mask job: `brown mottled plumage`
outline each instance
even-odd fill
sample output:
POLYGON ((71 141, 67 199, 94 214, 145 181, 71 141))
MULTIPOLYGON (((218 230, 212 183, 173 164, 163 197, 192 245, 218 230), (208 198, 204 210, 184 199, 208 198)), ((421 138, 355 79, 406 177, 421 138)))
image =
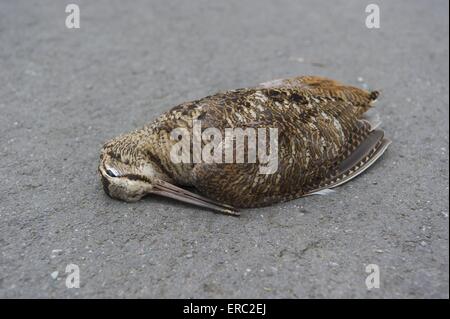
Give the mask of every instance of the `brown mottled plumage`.
POLYGON ((324 189, 336 187, 356 176, 372 164, 386 149, 390 141, 384 138, 383 131, 376 129, 363 116, 378 96, 378 92, 369 92, 328 79, 310 76, 268 82, 256 87, 228 91, 178 105, 162 115, 149 125, 139 130, 116 138, 105 144, 102 150, 99 168, 105 190, 110 196, 128 201, 135 201, 148 194, 162 195, 234 215, 235 207, 258 207, 305 196, 324 189), (215 127, 224 133, 225 128, 248 128, 273 127, 278 129, 278 170, 273 174, 258 174, 259 163, 190 163, 174 164, 170 158, 170 150, 176 142, 169 137, 173 129, 181 127, 192 131, 193 119, 201 120, 202 128, 215 127), (202 196, 173 185, 194 187, 202 196))

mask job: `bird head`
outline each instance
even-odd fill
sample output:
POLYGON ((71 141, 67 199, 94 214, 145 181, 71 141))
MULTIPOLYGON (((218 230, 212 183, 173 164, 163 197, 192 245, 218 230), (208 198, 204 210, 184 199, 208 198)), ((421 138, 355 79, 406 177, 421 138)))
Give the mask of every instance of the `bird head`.
POLYGON ((98 169, 101 176, 101 180, 105 191, 110 197, 129 202, 134 202, 149 194, 159 195, 227 214, 238 215, 234 207, 221 203, 212 200, 174 185, 173 179, 165 173, 166 170, 162 169, 158 156, 150 153, 148 145, 145 144, 145 139, 134 136, 133 133, 121 136, 105 144, 101 150, 100 161, 98 169))
POLYGON ((159 179, 168 179, 168 177, 159 172, 156 165, 152 162, 146 159, 143 148, 138 139, 133 139, 132 135, 123 135, 105 144, 101 150, 100 163, 98 168, 104 188, 105 192, 111 197, 129 202, 137 201, 152 191, 154 186, 159 179))

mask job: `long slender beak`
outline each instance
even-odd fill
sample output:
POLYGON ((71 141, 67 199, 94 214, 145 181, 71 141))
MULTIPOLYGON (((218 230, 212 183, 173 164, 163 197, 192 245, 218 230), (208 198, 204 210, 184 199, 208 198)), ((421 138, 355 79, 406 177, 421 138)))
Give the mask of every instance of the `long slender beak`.
POLYGON ((152 191, 149 192, 152 194, 156 194, 162 196, 171 198, 198 206, 207 208, 218 212, 235 216, 239 216, 240 214, 237 209, 229 205, 217 202, 197 194, 193 193, 169 183, 161 180, 154 184, 152 191))

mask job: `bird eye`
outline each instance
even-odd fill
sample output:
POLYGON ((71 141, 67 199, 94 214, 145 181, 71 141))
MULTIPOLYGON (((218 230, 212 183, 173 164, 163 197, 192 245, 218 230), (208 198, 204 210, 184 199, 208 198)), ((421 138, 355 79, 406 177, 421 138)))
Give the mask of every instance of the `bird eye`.
POLYGON ((111 177, 117 177, 117 175, 112 170, 108 169, 107 168, 106 173, 111 177))

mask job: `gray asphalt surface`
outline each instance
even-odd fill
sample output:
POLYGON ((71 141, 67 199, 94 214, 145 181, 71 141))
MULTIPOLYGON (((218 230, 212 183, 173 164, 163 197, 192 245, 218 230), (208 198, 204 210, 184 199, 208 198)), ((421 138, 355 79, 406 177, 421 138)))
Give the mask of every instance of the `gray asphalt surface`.
POLYGON ((66 30, 64 6, 72 1, 0 1, 0 297, 145 297, 178 298, 184 297, 365 298, 449 298, 449 100, 448 1, 377 1, 381 10, 381 29, 366 29, 365 24, 367 1, 139 1, 75 1, 81 8, 81 29, 66 30), (394 143, 381 160, 366 173, 327 196, 314 196, 260 209, 245 210, 241 218, 220 215, 161 198, 148 198, 132 205, 110 199, 104 194, 96 171, 101 143, 119 134, 140 127, 174 105, 226 89, 250 86, 270 79, 309 74, 328 76, 350 84, 383 91, 376 107, 382 116, 383 127, 394 143), (368 290, 365 284, 367 264, 379 264, 381 287, 368 290), (81 288, 68 289, 65 285, 67 263, 79 265, 81 288))

